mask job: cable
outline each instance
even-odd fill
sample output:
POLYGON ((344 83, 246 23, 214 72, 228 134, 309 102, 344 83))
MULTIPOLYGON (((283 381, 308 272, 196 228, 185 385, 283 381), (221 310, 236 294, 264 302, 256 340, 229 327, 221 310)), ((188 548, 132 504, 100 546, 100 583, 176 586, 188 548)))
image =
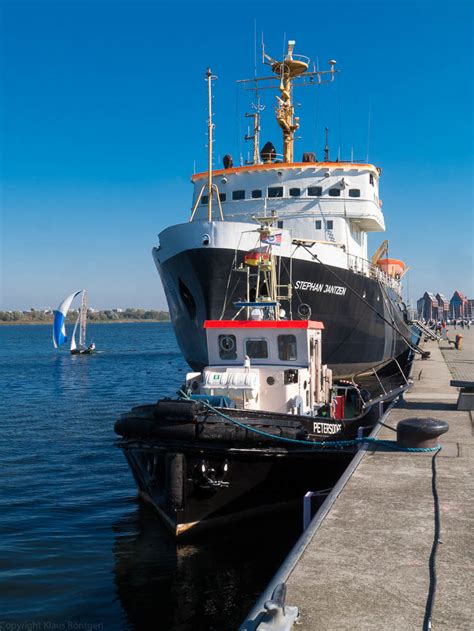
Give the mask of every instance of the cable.
POLYGON ((432 627, 432 618, 436 592, 437 583, 436 562, 437 551, 440 540, 441 528, 439 499, 436 482, 437 475, 436 468, 436 459, 437 453, 435 453, 432 459, 432 490, 434 506, 434 538, 429 560, 429 572, 430 582, 423 623, 423 631, 430 631, 432 627))

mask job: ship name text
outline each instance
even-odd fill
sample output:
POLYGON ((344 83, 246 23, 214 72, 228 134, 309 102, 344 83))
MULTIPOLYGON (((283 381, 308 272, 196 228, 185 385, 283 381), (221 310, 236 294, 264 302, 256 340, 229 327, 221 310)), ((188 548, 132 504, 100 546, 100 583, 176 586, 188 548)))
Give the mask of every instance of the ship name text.
POLYGON ((342 424, 336 423, 317 422, 313 422, 313 433, 318 434, 335 434, 342 430, 342 424))
POLYGON ((347 288, 342 286, 331 285, 322 283, 315 283, 308 281, 302 281, 300 280, 295 283, 295 289, 305 290, 310 291, 322 293, 327 293, 331 294, 344 296, 346 292, 347 288))

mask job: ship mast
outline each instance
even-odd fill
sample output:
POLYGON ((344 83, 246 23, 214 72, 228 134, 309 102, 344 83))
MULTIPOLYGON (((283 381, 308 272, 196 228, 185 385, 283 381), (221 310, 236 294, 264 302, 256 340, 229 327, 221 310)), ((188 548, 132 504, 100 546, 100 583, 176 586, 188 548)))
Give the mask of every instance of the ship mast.
MULTIPOLYGON (((275 109, 276 118, 283 135, 283 163, 290 163, 294 162, 294 135, 299 126, 299 117, 294 116, 293 91, 294 85, 309 85, 333 82, 336 71, 334 59, 329 61, 330 70, 320 71, 313 66, 313 70, 308 71, 310 61, 308 57, 293 54, 295 40, 289 40, 286 55, 283 60, 275 60, 265 52, 264 47, 262 51, 264 63, 270 66, 274 74, 279 80, 278 86, 271 83, 265 88, 277 88, 281 94, 277 97, 277 105, 275 109), (323 75, 329 75, 328 79, 323 79, 323 75)), ((275 76, 240 80, 238 83, 250 84, 254 83, 253 87, 246 87, 247 90, 258 90, 258 82, 263 81, 275 82, 275 76)))
POLYGON ((82 293, 79 321, 80 328, 79 335, 79 349, 85 348, 86 342, 86 331, 87 309, 87 294, 85 288, 82 293))
POLYGON ((245 141, 253 140, 253 164, 260 164, 261 160, 260 155, 260 132, 261 128, 260 123, 260 113, 266 108, 260 102, 260 96, 257 90, 257 96, 256 103, 252 103, 252 109, 255 111, 252 113, 246 113, 245 116, 247 118, 253 118, 253 135, 247 134, 245 137, 245 141))

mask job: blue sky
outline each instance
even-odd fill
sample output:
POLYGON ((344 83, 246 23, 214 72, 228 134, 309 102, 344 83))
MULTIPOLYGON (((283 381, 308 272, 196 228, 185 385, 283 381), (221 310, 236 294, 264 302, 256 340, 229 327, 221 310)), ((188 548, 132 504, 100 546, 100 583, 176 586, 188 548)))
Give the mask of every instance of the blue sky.
MULTIPOLYGON (((219 78, 214 88, 216 134, 215 161, 226 152, 237 158, 251 148, 238 140, 245 132, 246 95, 237 93, 235 80, 254 76, 254 21, 275 57, 282 51, 284 37, 297 40, 295 51, 319 60, 321 66, 334 57, 341 72, 340 81, 320 89, 304 88, 297 94, 302 122, 295 155, 315 150, 321 158, 326 124, 330 129, 333 156, 341 146, 342 158, 366 158, 370 108, 369 159, 383 169, 380 189, 388 232, 370 237, 371 252, 386 236, 390 241, 390 254, 410 264, 409 287, 412 302, 427 288, 450 296, 456 287, 473 298, 472 141, 472 3, 465 1, 385 1, 237 2, 43 1, 29 2, 0 0, 1 270, 0 309, 55 306, 70 291, 87 286, 92 306, 164 308, 166 303, 150 253, 162 228, 189 218, 194 160, 199 171, 206 166, 206 86, 203 75, 208 64, 219 78)), ((272 115, 272 95, 267 93, 262 138, 280 146, 280 134, 272 115)))

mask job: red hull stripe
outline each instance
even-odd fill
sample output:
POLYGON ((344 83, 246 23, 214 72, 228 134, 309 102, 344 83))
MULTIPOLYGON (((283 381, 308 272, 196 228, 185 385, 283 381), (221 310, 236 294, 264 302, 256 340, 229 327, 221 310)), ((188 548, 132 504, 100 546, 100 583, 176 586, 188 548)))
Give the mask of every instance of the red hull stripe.
POLYGON ((267 320, 244 321, 232 320, 206 320, 204 323, 204 329, 239 328, 262 329, 270 329, 274 328, 281 329, 316 329, 320 330, 324 329, 324 323, 317 321, 312 321, 300 320, 296 321, 284 320, 277 321, 267 320))

